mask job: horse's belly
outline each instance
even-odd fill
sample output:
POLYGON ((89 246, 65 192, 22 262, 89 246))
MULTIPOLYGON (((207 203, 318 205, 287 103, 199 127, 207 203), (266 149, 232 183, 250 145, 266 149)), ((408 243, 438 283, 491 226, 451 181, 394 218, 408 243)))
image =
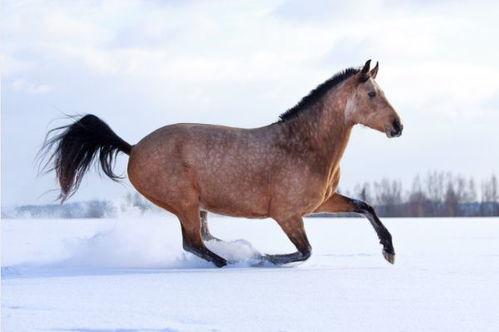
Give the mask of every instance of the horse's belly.
POLYGON ((201 209, 214 213, 227 216, 239 217, 250 218, 265 218, 269 217, 268 213, 264 209, 260 210, 252 208, 243 208, 235 206, 226 206, 228 205, 220 206, 206 206, 201 203, 201 209))
POLYGON ((215 186, 201 187, 200 198, 200 204, 203 209, 219 214, 252 218, 263 218, 268 217, 268 195, 263 188, 255 185, 251 186, 245 186, 240 183, 231 183, 225 182, 225 186, 215 186))
POLYGON ((253 198, 249 200, 242 195, 240 198, 236 197, 225 197, 220 195, 216 198, 208 198, 201 196, 200 199, 200 208, 215 213, 230 216, 253 218, 264 218, 269 216, 268 209, 268 204, 264 198, 253 198))

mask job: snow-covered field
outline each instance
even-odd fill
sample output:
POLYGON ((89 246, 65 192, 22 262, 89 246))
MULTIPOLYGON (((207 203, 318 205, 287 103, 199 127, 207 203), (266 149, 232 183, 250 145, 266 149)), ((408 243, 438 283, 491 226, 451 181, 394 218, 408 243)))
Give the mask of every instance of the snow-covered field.
POLYGON ((306 219, 306 228, 313 247, 313 256, 301 265, 282 267, 250 267, 253 252, 286 253, 294 249, 274 222, 216 217, 211 217, 210 226, 215 235, 231 242, 225 245, 210 244, 213 250, 239 263, 220 269, 182 251, 179 224, 173 218, 146 217, 99 220, 2 220, 2 331, 287 331, 499 331, 499 219, 383 219, 392 234, 397 255, 394 267, 384 261, 374 232, 368 222, 362 219, 306 219))

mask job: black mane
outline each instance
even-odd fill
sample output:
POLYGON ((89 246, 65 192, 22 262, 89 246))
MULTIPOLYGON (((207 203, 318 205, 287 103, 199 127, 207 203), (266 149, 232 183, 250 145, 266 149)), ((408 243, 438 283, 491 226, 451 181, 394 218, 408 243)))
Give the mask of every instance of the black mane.
POLYGON ((319 100, 332 88, 345 80, 358 73, 361 70, 354 68, 348 68, 342 71, 341 71, 328 80, 321 84, 313 90, 306 96, 302 98, 300 102, 296 105, 280 115, 278 122, 283 122, 292 119, 296 117, 304 110, 311 105, 315 103, 319 100))

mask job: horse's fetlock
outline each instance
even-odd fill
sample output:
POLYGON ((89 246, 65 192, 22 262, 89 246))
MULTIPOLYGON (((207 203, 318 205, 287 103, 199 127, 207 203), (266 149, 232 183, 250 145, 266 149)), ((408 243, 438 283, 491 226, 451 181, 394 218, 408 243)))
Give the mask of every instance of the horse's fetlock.
POLYGON ((300 252, 302 256, 303 260, 306 260, 311 257, 312 253, 312 251, 311 247, 308 247, 308 248, 301 252, 300 252))

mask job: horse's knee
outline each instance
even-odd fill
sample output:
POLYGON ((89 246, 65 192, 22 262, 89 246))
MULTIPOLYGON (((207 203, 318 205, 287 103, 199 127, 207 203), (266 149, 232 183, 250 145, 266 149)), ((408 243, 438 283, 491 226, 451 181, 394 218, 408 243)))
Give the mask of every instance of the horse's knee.
POLYGON ((355 198, 352 202, 354 206, 354 212, 355 212, 366 215, 375 215, 375 211, 374 208, 365 202, 360 200, 355 200, 355 198))

